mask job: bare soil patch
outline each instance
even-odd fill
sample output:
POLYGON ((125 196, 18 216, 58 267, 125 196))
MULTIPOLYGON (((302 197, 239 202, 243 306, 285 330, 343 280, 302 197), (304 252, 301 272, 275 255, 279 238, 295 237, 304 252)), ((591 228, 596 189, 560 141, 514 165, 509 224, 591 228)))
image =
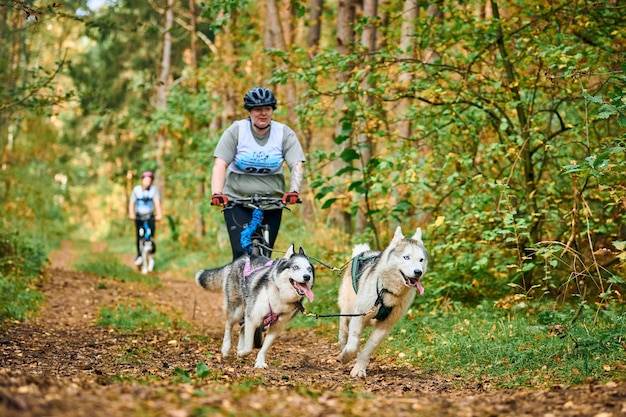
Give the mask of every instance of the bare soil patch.
MULTIPOLYGON (((626 416, 626 383, 621 382, 531 390, 494 390, 485 385, 454 388, 462 384, 453 377, 429 374, 418 368, 398 367, 387 362, 381 353, 375 353, 366 379, 352 379, 349 375, 350 365, 341 365, 335 341, 316 334, 314 329, 290 329, 281 335, 268 354, 269 370, 254 370, 254 355, 244 359, 221 357, 220 350, 223 329, 222 296, 197 288, 191 276, 176 276, 167 272, 158 273, 164 285, 155 287, 104 279, 69 269, 74 254, 70 243, 66 242, 51 258, 51 265, 40 288, 47 300, 39 317, 23 323, 8 323, 0 328, 0 416, 90 416, 165 416, 178 417, 211 415, 262 416, 365 416, 382 415, 405 416, 626 416), (189 323, 191 328, 180 330, 148 330, 124 334, 96 325, 98 310, 104 306, 113 307, 120 303, 132 303, 139 298, 189 323), (202 361, 208 365, 211 374, 203 379, 194 376, 196 365, 202 361), (189 380, 180 379, 181 369, 193 377, 189 380)), ((125 261, 131 264, 131 255, 125 261)))

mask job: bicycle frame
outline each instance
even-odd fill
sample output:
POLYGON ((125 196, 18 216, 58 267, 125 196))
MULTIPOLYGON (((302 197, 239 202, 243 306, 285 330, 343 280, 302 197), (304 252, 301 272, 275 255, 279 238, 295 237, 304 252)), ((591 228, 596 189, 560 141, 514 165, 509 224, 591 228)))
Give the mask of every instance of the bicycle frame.
MULTIPOLYGON (((271 253, 271 249, 269 246, 269 229, 268 225, 262 224, 262 216, 264 211, 271 208, 290 209, 287 205, 282 202, 282 198, 255 195, 251 197, 229 200, 229 204, 222 210, 226 210, 236 205, 240 205, 253 210, 253 218, 250 223, 244 225, 244 229, 241 235, 241 245, 243 249, 254 255, 263 255, 269 257, 271 253), (255 227, 251 231, 249 227, 255 227)), ((301 203, 300 199, 297 203, 301 203)))

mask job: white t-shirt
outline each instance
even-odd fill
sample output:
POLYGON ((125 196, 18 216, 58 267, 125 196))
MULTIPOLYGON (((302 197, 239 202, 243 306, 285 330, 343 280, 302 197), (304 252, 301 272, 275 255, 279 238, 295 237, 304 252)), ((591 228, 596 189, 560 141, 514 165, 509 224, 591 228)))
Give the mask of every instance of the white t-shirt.
POLYGON ((247 119, 235 122, 239 124, 237 149, 233 161, 229 164, 229 169, 234 172, 239 174, 260 175, 269 175, 282 173, 283 161, 283 151, 282 147, 283 137, 283 125, 279 123, 272 121, 269 137, 266 143, 262 145, 255 139, 250 128, 250 123, 247 119))
POLYGON ((142 217, 151 216, 154 212, 155 208, 154 204, 154 200, 159 200, 160 196, 157 187, 151 185, 146 191, 141 185, 137 185, 133 190, 130 197, 131 202, 135 202, 135 211, 138 216, 142 217))
MULTIPOLYGON (((270 132, 262 136, 256 135, 252 130, 250 119, 244 119, 235 122, 223 133, 213 155, 229 164, 229 169, 227 169, 223 193, 230 198, 239 198, 248 197, 256 194, 280 197, 285 191, 285 179, 282 167, 284 161, 290 168, 294 163, 305 160, 305 155, 294 131, 286 125, 273 121, 271 123, 270 132), (240 138, 255 142, 254 146, 260 147, 267 156, 267 160, 263 162, 262 169, 268 168, 264 164, 275 168, 278 161, 274 147, 280 146, 280 168, 275 172, 270 172, 263 175, 251 175, 245 171, 245 166, 242 165, 244 173, 235 172, 232 168, 240 150, 239 144, 240 138), (275 131, 280 132, 274 137, 275 131)), ((252 150, 253 146, 249 144, 247 149, 252 150)))

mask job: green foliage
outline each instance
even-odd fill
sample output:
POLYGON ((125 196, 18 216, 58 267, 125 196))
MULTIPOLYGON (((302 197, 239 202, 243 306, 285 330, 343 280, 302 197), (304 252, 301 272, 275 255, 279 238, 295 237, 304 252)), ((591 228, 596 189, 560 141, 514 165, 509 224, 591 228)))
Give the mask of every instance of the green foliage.
POLYGON ((403 59, 396 47, 397 31, 380 29, 388 42, 377 51, 363 51, 356 45, 342 57, 335 51, 323 51, 312 58, 297 50, 287 57, 292 64, 291 78, 310 86, 304 97, 308 104, 298 108, 303 120, 328 120, 332 125, 338 118, 341 128, 334 137, 336 148, 317 150, 312 156, 315 176, 311 184, 324 208, 334 208, 365 217, 368 229, 358 232, 376 237, 391 223, 422 223, 434 218, 435 222, 426 234, 435 260, 437 287, 443 295, 459 300, 504 296, 512 288, 525 292, 535 289, 565 297, 583 294, 591 300, 606 292, 606 279, 620 275, 621 263, 596 258, 593 252, 614 250, 610 242, 623 235, 623 189, 617 186, 625 171, 623 137, 617 138, 624 122, 623 75, 614 69, 619 65, 617 46, 610 36, 616 22, 614 8, 586 9, 584 17, 574 5, 528 7, 528 1, 506 4, 510 19, 478 18, 471 7, 443 7, 444 18, 416 22, 418 47, 436 49, 436 62, 403 59), (547 263, 542 247, 560 241, 567 250, 547 263), (319 104, 339 94, 345 99, 339 113, 319 104), (587 271, 585 289, 572 287, 570 278, 580 270, 587 271), (403 122, 411 123, 410 137, 399 137, 394 127, 403 122), (581 43, 581 33, 603 39, 602 43, 581 43), (400 71, 412 74, 409 84, 397 81, 400 71), (402 112, 395 109, 407 97, 410 103, 402 112), (346 74, 345 81, 333 75, 338 73, 346 74), (364 147, 363 135, 372 143, 364 147), (606 99, 597 95, 606 90, 606 99), (587 93, 586 83, 595 94, 587 93), (576 246, 577 255, 568 251, 576 246))
POLYGON ((2 220, 2 232, 0 232, 0 321, 11 320, 24 320, 35 313, 43 301, 41 295, 37 290, 35 286, 47 261, 47 257, 43 242, 25 237, 23 233, 16 232, 2 220))
POLYGON ((222 30, 239 10, 246 7, 249 2, 246 0, 216 0, 218 1, 201 2, 202 14, 204 18, 208 19, 211 35, 218 33, 222 30))
MULTIPOLYGON (((159 268, 189 268, 197 263, 213 266, 229 256, 221 215, 205 198, 216 140, 233 118, 245 117, 239 96, 252 85, 270 85, 278 92, 279 106, 274 118, 295 127, 307 150, 307 183, 316 199, 306 221, 336 232, 336 214, 356 219, 357 235, 324 242, 318 250, 329 261, 344 257, 352 240, 383 246, 397 223, 407 230, 421 225, 432 259, 431 278, 439 298, 474 303, 486 298, 501 298, 512 292, 609 303, 624 294, 624 198, 625 144, 624 65, 620 57, 620 9, 600 4, 512 0, 484 12, 482 3, 438 3, 442 17, 419 15, 408 50, 401 50, 402 2, 386 2, 379 11, 390 24, 376 25, 378 46, 369 51, 358 39, 344 51, 336 45, 336 8, 324 6, 322 39, 314 54, 298 34, 284 50, 264 49, 264 24, 257 10, 259 2, 228 0, 202 3, 199 10, 198 68, 189 67, 190 36, 187 28, 175 23, 167 110, 153 108, 154 87, 161 64, 163 16, 148 3, 138 0, 116 1, 80 20, 49 18, 51 25, 17 25, 16 10, 7 9, 9 19, 0 23, 1 51, 10 58, 0 63, 0 123, 1 146, 0 203, 6 216, 25 230, 34 230, 52 241, 73 230, 99 237, 96 228, 107 222, 111 234, 130 234, 123 207, 133 172, 159 164, 165 185, 167 224, 161 223, 159 268), (165 139, 163 150, 156 147, 157 133, 165 139), (58 45, 76 45, 61 56, 58 45), (287 86, 292 87, 296 97, 286 97, 287 86), (200 219, 206 235, 200 236, 200 219)), ((139 279, 129 270, 97 260, 82 261, 85 268, 103 276, 139 279)), ((294 3, 294 34, 307 30, 305 3, 294 3)), ((296 221, 282 230, 307 242, 296 221)), ((370 22, 361 17, 352 26, 358 36, 370 22)), ((84 2, 69 2, 65 8, 84 6, 84 2)))
POLYGON ((165 314, 157 310, 154 306, 145 304, 141 300, 137 300, 134 306, 127 306, 119 303, 115 309, 105 307, 100 312, 97 324, 101 326, 108 326, 113 327, 123 332, 132 332, 141 329, 170 329, 174 327, 172 320, 165 314))
MULTIPOLYGON (((209 368, 205 362, 201 361, 196 364, 195 370, 195 376, 197 380, 195 382, 200 383, 205 379, 212 376, 213 372, 209 368)), ((181 368, 177 367, 174 372, 174 381, 182 383, 193 383, 194 379, 189 372, 181 368)))

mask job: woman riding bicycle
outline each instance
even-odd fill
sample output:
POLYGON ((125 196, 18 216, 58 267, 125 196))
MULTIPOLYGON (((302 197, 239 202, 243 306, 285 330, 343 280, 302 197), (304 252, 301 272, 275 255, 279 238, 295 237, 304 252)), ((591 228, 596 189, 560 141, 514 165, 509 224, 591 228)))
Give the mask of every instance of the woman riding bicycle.
MULTIPOLYGON (((263 87, 254 87, 246 93, 243 100, 245 109, 249 112, 249 118, 236 121, 222 134, 214 153, 215 158, 211 181, 212 194, 211 205, 226 206, 229 198, 234 199, 261 195, 273 197, 282 197, 283 204, 295 204, 300 199, 298 195, 303 177, 304 152, 294 131, 287 126, 272 120, 273 112, 276 108, 276 99, 272 91, 263 87), (282 167, 285 162, 290 167, 290 182, 289 191, 285 192, 285 178, 282 167)), ((253 210, 236 204, 223 212, 230 240, 234 260, 245 253, 240 242, 241 233, 245 225, 251 221, 253 210)), ((277 237, 282 217, 282 209, 278 208, 264 211, 262 223, 269 226, 269 245, 272 249, 277 237)))
MULTIPOLYGON (((155 233, 155 221, 161 220, 162 216, 160 197, 157 187, 153 185, 154 175, 151 171, 142 172, 141 179, 141 185, 137 185, 133 190, 130 196, 129 203, 129 219, 134 220, 136 227, 136 239, 137 257, 134 263, 138 266, 142 264, 142 260, 140 243, 141 235, 141 230, 143 230, 144 222, 146 222, 151 231, 151 236, 154 237, 155 233)), ((152 254, 156 251, 156 247, 153 242, 152 254)))

